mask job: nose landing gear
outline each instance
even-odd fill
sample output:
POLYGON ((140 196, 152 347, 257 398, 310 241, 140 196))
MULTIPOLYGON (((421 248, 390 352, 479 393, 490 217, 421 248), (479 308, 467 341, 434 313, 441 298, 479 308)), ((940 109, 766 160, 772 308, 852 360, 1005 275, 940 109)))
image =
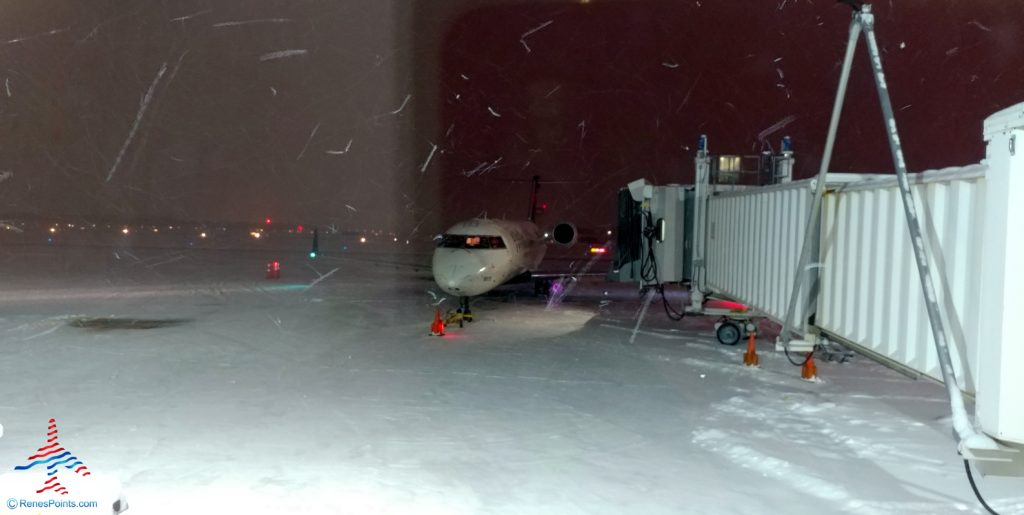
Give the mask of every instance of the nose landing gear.
POLYGON ((464 296, 460 298, 460 306, 456 312, 458 319, 459 327, 463 327, 464 322, 473 322, 473 314, 470 307, 469 297, 464 296))

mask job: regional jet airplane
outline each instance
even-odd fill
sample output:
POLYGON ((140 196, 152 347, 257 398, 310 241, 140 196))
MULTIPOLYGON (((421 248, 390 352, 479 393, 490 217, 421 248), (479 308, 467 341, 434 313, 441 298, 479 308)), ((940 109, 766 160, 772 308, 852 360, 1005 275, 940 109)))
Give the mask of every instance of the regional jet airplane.
MULTIPOLYGON (((537 270, 545 255, 548 238, 534 222, 539 178, 534 177, 529 221, 516 221, 476 218, 457 223, 441 236, 432 258, 433 277, 441 289, 451 295, 460 297, 460 311, 466 320, 473 320, 469 305, 469 297, 483 294, 498 286, 517 279, 529 279, 537 270)), ((551 231, 551 240, 566 247, 574 244, 577 238, 577 230, 571 223, 560 223, 551 231)))

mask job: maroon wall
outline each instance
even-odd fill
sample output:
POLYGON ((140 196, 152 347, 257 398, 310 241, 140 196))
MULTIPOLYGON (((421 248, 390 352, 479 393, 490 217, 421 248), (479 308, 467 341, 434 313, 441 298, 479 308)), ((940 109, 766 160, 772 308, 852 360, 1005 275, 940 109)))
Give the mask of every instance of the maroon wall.
MULTIPOLYGON (((490 216, 524 217, 529 187, 506 180, 540 176, 580 182, 546 186, 542 196, 551 206, 546 222, 565 217, 586 226, 609 223, 616 189, 639 176, 658 182, 690 182, 694 141, 706 132, 716 153, 757 151, 757 134, 783 119, 794 120, 769 140, 775 145, 784 132, 794 137, 801 177, 816 171, 847 31, 850 9, 827 0, 591 0, 587 3, 544 0, 150 0, 53 1, 8 3, 0 17, 0 171, 13 174, 0 183, 0 217, 52 215, 250 221, 268 217, 305 223, 386 229, 426 237, 457 219, 487 211, 490 216)), ((907 1, 878 3, 878 27, 911 169, 975 162, 982 157, 981 120, 993 111, 1024 100, 1024 21, 1018 1, 907 1)), ((884 171, 889 165, 875 94, 861 48, 835 162, 837 170, 884 171)))
MULTIPOLYGON (((850 8, 827 1, 683 2, 676 0, 613 2, 536 2, 486 6, 457 15, 443 38, 439 94, 441 163, 451 219, 489 209, 492 216, 519 215, 526 197, 525 186, 511 186, 503 180, 534 175, 582 182, 547 188, 554 217, 603 220, 612 213, 614 189, 639 176, 659 182, 692 182, 692 155, 698 134, 708 133, 714 153, 753 153, 759 149, 758 133, 791 116, 790 124, 767 139, 775 146, 783 133, 792 136, 798 157, 797 177, 816 174, 848 32, 850 8), (463 195, 467 182, 474 182, 480 195, 463 195), (515 192, 511 195, 493 195, 494 190, 515 192)), ((981 122, 989 113, 1024 100, 1023 17, 1018 2, 985 1, 880 3, 875 7, 878 37, 910 169, 917 170, 976 162, 982 158, 981 122)), ((892 168, 865 46, 860 43, 832 168, 838 171, 886 171, 892 168)))

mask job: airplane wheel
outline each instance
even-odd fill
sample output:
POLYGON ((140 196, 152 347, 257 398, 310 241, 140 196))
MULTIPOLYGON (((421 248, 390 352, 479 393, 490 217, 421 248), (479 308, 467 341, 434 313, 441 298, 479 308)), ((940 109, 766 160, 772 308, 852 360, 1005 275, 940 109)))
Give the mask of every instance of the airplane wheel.
POLYGON ((733 322, 728 321, 721 324, 716 331, 716 336, 719 342, 724 345, 735 345, 741 340, 741 334, 740 327, 733 322))
POLYGON ((549 294, 551 286, 551 281, 539 279, 535 281, 535 296, 545 296, 549 294))

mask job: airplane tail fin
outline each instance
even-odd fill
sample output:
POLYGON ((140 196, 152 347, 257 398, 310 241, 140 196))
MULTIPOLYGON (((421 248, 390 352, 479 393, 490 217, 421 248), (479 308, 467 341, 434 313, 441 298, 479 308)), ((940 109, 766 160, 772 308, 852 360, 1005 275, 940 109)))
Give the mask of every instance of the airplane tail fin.
POLYGON ((538 195, 540 186, 540 178, 538 175, 534 175, 531 180, 532 188, 530 204, 530 209, 528 219, 531 222, 535 222, 537 210, 538 195))

